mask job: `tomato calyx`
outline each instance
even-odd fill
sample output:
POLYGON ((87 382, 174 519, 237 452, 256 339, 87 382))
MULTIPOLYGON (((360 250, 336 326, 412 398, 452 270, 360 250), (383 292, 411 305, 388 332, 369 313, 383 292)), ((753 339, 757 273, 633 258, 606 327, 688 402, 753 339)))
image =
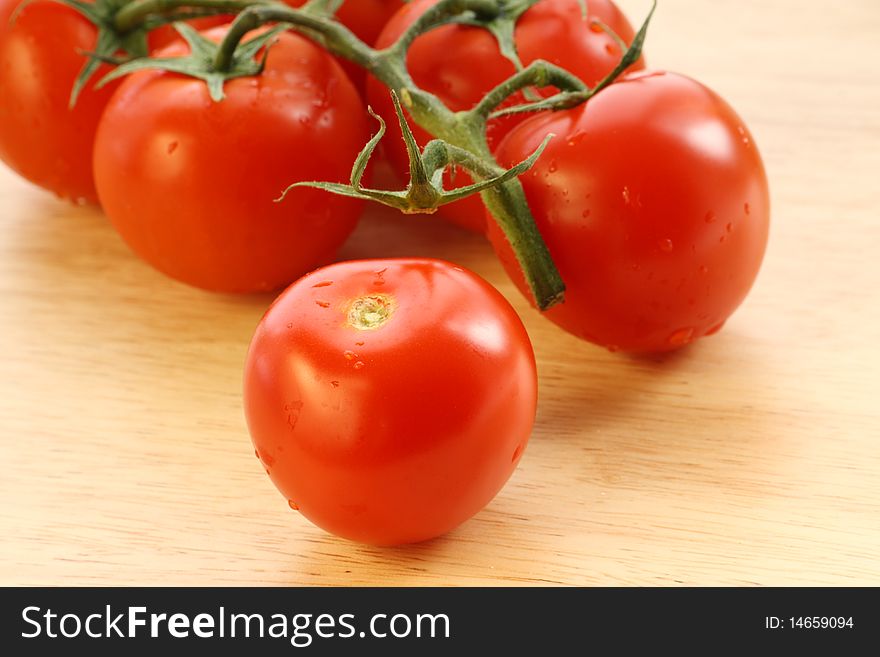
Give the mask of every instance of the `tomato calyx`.
POLYGON ((151 69, 159 69, 187 75, 205 81, 212 99, 217 103, 224 98, 224 83, 230 79, 256 76, 262 73, 274 37, 287 29, 286 26, 277 26, 240 43, 230 59, 222 61, 222 67, 218 65, 221 49, 221 45, 205 37, 187 23, 174 23, 174 27, 190 47, 190 54, 183 57, 153 58, 138 58, 121 64, 99 81, 99 87, 115 79, 140 70, 151 69), (257 56, 262 49, 262 55, 257 60, 257 56))
POLYGON ((83 52, 86 60, 71 90, 70 107, 74 107, 80 94, 103 62, 116 66, 148 56, 148 34, 155 29, 171 23, 237 11, 268 0, 187 0, 179 3, 167 0, 52 0, 76 11, 96 26, 98 33, 93 50, 83 52))
POLYGON ((117 64, 128 57, 142 58, 147 55, 147 27, 141 27, 123 32, 115 28, 114 21, 116 14, 127 0, 94 0, 94 2, 85 2, 81 0, 53 0, 60 4, 72 8, 96 26, 98 33, 93 52, 84 53, 87 58, 71 89, 70 107, 74 106, 82 90, 97 71, 102 62, 117 64))
POLYGON ((658 1, 654 0, 652 7, 628 48, 610 28, 599 21, 595 21, 596 25, 610 34, 619 41, 618 45, 624 53, 617 65, 597 84, 591 88, 581 84, 579 89, 567 78, 551 79, 549 75, 560 75, 550 67, 546 63, 539 60, 510 78, 494 90, 478 105, 479 111, 485 113, 489 120, 513 114, 570 109, 586 102, 614 82, 641 57, 643 47, 649 25, 657 6, 658 1), (562 90, 551 97, 513 106, 497 109, 504 100, 520 90, 532 86, 547 86, 549 83, 562 90))
POLYGON ((343 196, 375 201, 396 209, 406 214, 432 214, 439 207, 494 188, 520 175, 532 167, 554 135, 548 135, 537 149, 526 159, 515 166, 505 170, 485 163, 466 150, 439 139, 431 140, 421 152, 403 112, 398 95, 392 90, 392 99, 409 157, 409 182, 404 190, 396 191, 371 189, 360 186, 367 165, 386 131, 386 122, 369 107, 368 112, 380 123, 379 129, 357 157, 353 167, 349 185, 329 182, 313 181, 298 182, 288 187, 277 201, 282 201, 288 192, 297 187, 312 187, 343 196), (446 190, 443 185, 445 169, 457 165, 468 170, 478 182, 462 187, 446 190))

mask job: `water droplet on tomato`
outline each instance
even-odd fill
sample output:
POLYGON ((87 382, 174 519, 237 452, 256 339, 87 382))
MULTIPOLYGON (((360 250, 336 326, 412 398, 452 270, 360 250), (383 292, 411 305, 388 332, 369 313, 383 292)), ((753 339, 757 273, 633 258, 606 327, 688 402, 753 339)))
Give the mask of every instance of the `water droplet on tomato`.
POLYGON ((292 329, 294 325, 291 321, 290 323, 287 324, 287 328, 290 329, 292 329))
POLYGON ((629 205, 631 200, 630 193, 628 186, 624 186, 622 190, 622 197, 624 201, 625 204, 629 205))
POLYGON ((260 459, 260 456, 258 450, 255 449, 254 452, 256 458, 260 459))
POLYGON ((671 239, 666 238, 658 241, 658 245, 661 251, 668 253, 673 251, 674 247, 673 243, 671 239))
POLYGON ((588 208, 581 213, 582 218, 586 218, 590 217, 591 213, 591 212, 588 208))
POLYGON ((726 224, 726 229, 728 233, 731 233, 733 229, 733 226, 732 222, 730 222, 726 224))
POLYGON ((178 141, 173 141, 168 144, 167 148, 167 152, 170 156, 177 149, 179 145, 178 141))
POLYGON ((292 500, 288 500, 288 504, 291 509, 295 511, 299 511, 299 507, 295 501, 291 499, 292 500))
POLYGON ((595 20, 591 20, 589 26, 590 30, 595 33, 602 33, 603 29, 599 22, 595 20))
POLYGON ((695 331, 693 327, 686 327, 681 329, 680 329, 671 334, 667 340, 670 345, 677 346, 682 346, 688 344, 693 341, 695 331))
POLYGON ((346 350, 343 354, 344 358, 349 361, 350 361, 354 360, 357 356, 358 355, 354 352, 349 350, 346 350))
POLYGON ((585 138, 587 133, 582 130, 578 130, 570 135, 567 142, 568 146, 572 147, 574 146, 585 138))
POLYGON ((620 347, 614 344, 610 344, 606 346, 606 347, 609 352, 614 353, 620 351, 620 347))
POLYGON ((712 223, 715 221, 716 217, 715 213, 711 211, 710 211, 705 215, 705 219, 704 217, 706 223, 712 223))
POLYGON ((329 308, 331 304, 328 302, 324 301, 316 300, 316 304, 320 307, 325 308, 329 308))
POLYGON ((365 364, 361 361, 358 361, 354 363, 353 367, 355 370, 359 370, 363 368, 365 364))
POLYGON ((699 268, 699 272, 702 274, 707 274, 709 271, 708 267, 705 265, 701 265, 699 268))
POLYGON ((316 288, 326 287, 329 286, 333 284, 333 281, 326 281, 315 284, 311 287, 316 288))
POLYGON ((616 54, 616 49, 614 45, 608 42, 605 46, 605 50, 607 54, 612 55, 616 54))
POLYGON ((748 134, 747 136, 746 130, 744 126, 740 125, 737 129, 740 135, 743 144, 749 147, 750 141, 748 134))
POLYGON ((331 381, 331 386, 335 388, 339 387, 340 384, 339 381, 331 381))
POLYGON ((726 235, 722 235, 719 239, 719 243, 723 243, 726 239, 726 235))
POLYGON ((558 169, 558 165, 556 161, 557 160, 552 160, 548 167, 548 171, 549 173, 553 173, 557 171, 558 169))
POLYGON ((354 345, 359 346, 363 346, 365 343, 363 341, 359 341, 354 343, 356 344, 354 345))
POLYGON ((747 201, 744 205, 744 211, 746 215, 749 215, 750 213, 750 205, 747 201))

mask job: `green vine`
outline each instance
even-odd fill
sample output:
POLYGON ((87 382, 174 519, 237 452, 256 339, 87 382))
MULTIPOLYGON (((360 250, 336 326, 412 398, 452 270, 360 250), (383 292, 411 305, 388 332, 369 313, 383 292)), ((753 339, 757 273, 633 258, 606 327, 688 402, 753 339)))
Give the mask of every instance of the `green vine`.
MULTIPOLYGON (((543 310, 562 300, 565 287, 535 223, 518 176, 534 164, 548 140, 525 161, 510 169, 502 169, 493 157, 486 138, 487 121, 511 113, 561 110, 581 104, 610 84, 639 58, 654 6, 616 68, 592 89, 566 70, 541 60, 522 67, 513 40, 515 23, 537 0, 440 0, 416 19, 394 44, 382 50, 371 48, 333 17, 343 0, 312 0, 298 10, 278 2, 252 0, 97 0, 92 10, 79 0, 63 0, 91 18, 100 28, 99 42, 78 83, 77 92, 102 60, 121 64, 101 82, 144 68, 162 68, 206 80, 214 100, 221 100, 226 79, 260 74, 273 35, 288 29, 301 33, 335 55, 361 65, 390 89, 409 154, 411 180, 404 191, 365 189, 361 184, 365 167, 385 131, 384 120, 372 113, 381 127, 355 161, 349 185, 316 181, 291 185, 316 187, 338 194, 377 201, 406 212, 433 212, 440 206, 479 193, 515 253, 538 308, 543 310), (453 112, 438 97, 415 84, 406 66, 407 49, 419 35, 447 24, 464 24, 485 28, 496 37, 501 52, 517 66, 514 75, 487 94, 477 106, 465 112, 453 112), (176 26, 191 47, 189 57, 152 59, 145 55, 145 32, 180 17, 238 13, 221 44, 212 43, 184 24, 176 26), (471 185, 446 191, 443 186, 443 173, 450 165, 465 168, 476 181, 471 185), (405 118, 405 114, 436 138, 420 151, 405 118), (509 97, 524 92, 527 103, 499 109, 509 97), (543 100, 530 89, 552 86, 559 92, 543 100), (277 26, 249 40, 245 35, 269 23, 277 26), (119 63, 120 51, 130 59, 119 63)), ((586 21, 586 4, 581 5, 586 21)))

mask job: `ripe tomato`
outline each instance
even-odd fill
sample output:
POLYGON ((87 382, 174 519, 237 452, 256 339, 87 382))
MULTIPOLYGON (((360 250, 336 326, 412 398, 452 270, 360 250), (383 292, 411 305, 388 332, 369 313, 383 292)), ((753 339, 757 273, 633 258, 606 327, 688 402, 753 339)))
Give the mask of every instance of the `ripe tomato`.
POLYGON ((21 176, 61 197, 79 202, 95 202, 96 196, 91 167, 94 136, 103 109, 117 85, 113 84, 99 90, 93 89, 94 81, 108 71, 103 68, 82 92, 75 107, 69 108, 70 95, 75 80, 85 62, 81 52, 94 50, 97 34, 95 26, 73 9, 49 0, 35 0, 26 4, 13 24, 10 20, 19 0, 0 0, 0 158, 21 176))
POLYGON ((448 263, 429 259, 395 259, 343 262, 315 271, 290 286, 274 303, 259 324, 247 355, 244 383, 244 405, 257 456, 288 503, 320 527, 340 536, 371 544, 388 545, 422 541, 448 532, 475 514, 495 496, 513 472, 530 435, 536 411, 536 365, 529 338, 519 318, 504 297, 476 275, 448 263))
MULTIPOLYGON (((403 0, 347 0, 337 12, 336 16, 340 22, 348 27, 356 36, 369 45, 373 45, 381 31, 393 14, 405 4, 403 0)), ((364 89, 367 74, 361 67, 340 58, 340 62, 352 80, 360 90, 364 89)), ((306 0, 282 0, 288 5, 297 8, 305 4, 306 0)))
MULTIPOLYGON (((769 213, 768 185, 760 154, 743 121, 724 100, 696 81, 674 73, 630 73, 579 108, 535 116, 512 130, 496 150, 502 165, 517 162, 534 149, 549 132, 556 135, 532 170, 520 178, 539 228, 567 286, 565 302, 547 311, 546 316, 569 332, 613 350, 656 352, 674 349, 716 331, 744 299, 759 270, 768 237, 769 213)), ((488 232, 505 266, 524 293, 526 288, 509 246, 493 221, 488 232)))
MULTIPOLYGON (((542 0, 525 12, 516 25, 515 40, 521 61, 525 65, 541 58, 566 69, 592 86, 614 69, 623 54, 613 38, 589 19, 599 19, 611 28, 627 43, 631 43, 635 33, 624 15, 611 0, 588 0, 588 21, 583 20, 579 0, 542 0)), ((437 95, 454 111, 471 109, 492 89, 515 73, 515 66, 500 53, 495 37, 481 28, 461 25, 450 25, 428 32, 415 40, 408 53, 408 65, 413 79, 420 87, 437 95)), ((372 77, 368 81, 369 104, 388 121, 389 133, 383 143, 392 166, 403 177, 408 170, 408 161, 388 89, 372 77)), ((377 41, 377 47, 386 47, 394 43, 403 32, 437 0, 416 0, 402 9, 390 20, 377 41)), ((447 218, 463 227, 480 232, 485 229, 484 208, 477 196, 440 208, 447 218)), ((514 115, 489 123, 489 145, 497 144, 508 131, 523 120, 526 115, 514 115)), ((447 177, 446 186, 462 186, 472 182, 465 172, 454 177, 447 177)), ((423 147, 432 137, 413 123, 411 127, 419 144, 423 147)), ((643 68, 643 62, 639 61, 632 68, 643 68)))
MULTIPOLYGON (((347 181, 352 161, 369 138, 369 127, 362 102, 348 79, 327 52, 293 33, 279 35, 260 77, 231 79, 225 86, 226 99, 214 103, 204 81, 162 71, 142 71, 129 76, 109 103, 96 136, 94 169, 99 198, 109 218, 134 251, 158 269, 186 283, 214 291, 245 292, 279 288, 330 257, 355 226, 362 203, 311 189, 295 189, 280 203, 273 202, 290 183, 307 180, 347 181)), ((184 53, 187 47, 179 42, 162 53, 165 57, 184 53)), ((219 27, 205 33, 219 41, 228 28, 219 27)))

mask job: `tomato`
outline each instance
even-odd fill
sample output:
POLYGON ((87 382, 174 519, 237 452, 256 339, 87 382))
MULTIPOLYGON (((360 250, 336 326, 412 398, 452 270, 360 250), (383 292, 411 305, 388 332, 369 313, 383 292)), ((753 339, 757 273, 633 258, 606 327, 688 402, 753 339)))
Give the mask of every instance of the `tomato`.
MULTIPOLYGON (((723 99, 698 82, 678 74, 657 72, 629 74, 576 109, 534 116, 511 131, 496 151, 501 164, 517 163, 551 133, 556 135, 532 170, 521 178, 533 215, 567 287, 564 303, 545 312, 547 317, 571 333, 614 350, 653 352, 672 350, 718 330, 745 298, 759 270, 768 237, 769 215, 768 183, 758 148, 742 120, 723 99)), ((508 271, 524 293, 526 288, 510 248, 493 221, 488 232, 508 271)))
POLYGON ((112 84, 100 90, 93 89, 94 81, 109 69, 103 68, 82 92, 75 107, 68 108, 74 82, 85 62, 81 52, 94 50, 97 36, 96 27, 73 9, 49 0, 35 0, 26 4, 12 24, 10 19, 19 2, 15 0, 0 0, 0 158, 21 176, 61 197, 79 202, 94 202, 96 198, 91 166, 94 135, 103 109, 117 85, 112 84))
POLYGON ((289 504, 317 525, 339 536, 371 544, 390 545, 421 541, 446 533, 477 513, 497 494, 515 469, 532 430, 537 403, 536 365, 529 338, 517 315, 503 296, 478 276, 446 262, 419 258, 342 262, 317 270, 293 284, 277 299, 260 322, 248 351, 244 381, 244 402, 248 426, 258 455, 272 480, 289 504))
MULTIPOLYGON (((413 79, 418 86, 437 95, 454 111, 471 109, 492 89, 515 73, 514 65, 500 53, 494 36, 481 28, 451 24, 429 32, 416 39, 408 53, 408 65, 413 79)), ((521 61, 526 65, 538 59, 547 60, 570 71, 589 85, 593 85, 614 69, 623 54, 613 39, 593 22, 583 20, 579 0, 542 0, 525 12, 516 25, 515 40, 521 61)), ((406 176, 408 160, 387 88, 371 77, 368 81, 368 97, 370 105, 389 122, 389 134, 382 142, 392 166, 402 176, 406 176)), ((417 0, 402 9, 392 18, 378 39, 377 47, 388 47, 437 0, 417 0)), ((635 32, 623 14, 611 0, 589 0, 588 16, 602 21, 611 28, 628 44, 632 41, 635 32)), ((485 229, 483 205, 477 196, 441 208, 447 218, 465 228, 481 232, 485 229)), ((497 144, 506 133, 527 115, 516 115, 490 122, 488 137, 491 145, 497 144)), ((467 185, 472 181, 463 171, 455 177, 447 176, 447 187, 467 185)), ((419 144, 423 147, 432 137, 412 122, 413 131, 419 144)), ((639 61, 632 68, 643 68, 643 62, 639 61)))
MULTIPOLYGON (((347 0, 336 13, 337 19, 368 45, 373 45, 384 26, 394 13, 406 3, 402 0, 347 0)), ((366 73, 362 68, 344 59, 339 59, 341 64, 357 87, 363 91, 366 80, 366 73)), ((306 0, 282 0, 295 9, 305 4, 306 0)))
MULTIPOLYGON (((292 33, 284 33, 270 51, 262 76, 230 80, 225 87, 226 99, 214 103, 204 81, 162 71, 142 71, 129 76, 109 102, 96 137, 94 167, 99 198, 109 219, 134 251, 158 269, 183 282, 210 290, 240 292, 277 289, 330 258, 354 227, 363 205, 359 202, 311 189, 295 189, 280 203, 273 202, 290 183, 309 180, 347 181, 354 158, 369 138, 370 129, 361 99, 336 62, 323 49, 292 33)), ((165 57, 184 53, 187 47, 180 42, 162 53, 165 57)), ((205 33, 218 42, 228 29, 221 26, 205 33)))

